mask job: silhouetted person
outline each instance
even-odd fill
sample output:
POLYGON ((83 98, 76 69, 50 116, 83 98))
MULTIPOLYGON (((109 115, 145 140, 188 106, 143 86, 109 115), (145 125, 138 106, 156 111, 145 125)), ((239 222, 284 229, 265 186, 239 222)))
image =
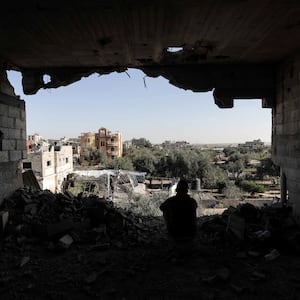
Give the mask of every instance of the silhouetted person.
POLYGON ((196 216, 197 202, 192 198, 188 194, 188 183, 184 180, 180 180, 177 185, 176 190, 176 196, 168 198, 165 202, 161 204, 160 209, 162 210, 163 214, 166 224, 169 236, 174 243, 175 249, 179 255, 184 254, 192 247, 192 243, 196 233, 197 229, 196 220, 196 216))

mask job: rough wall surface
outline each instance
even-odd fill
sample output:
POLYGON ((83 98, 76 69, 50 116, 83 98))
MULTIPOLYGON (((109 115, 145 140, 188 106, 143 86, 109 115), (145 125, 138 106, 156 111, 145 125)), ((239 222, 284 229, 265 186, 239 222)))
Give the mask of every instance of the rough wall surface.
POLYGON ((3 200, 3 199, 22 185, 21 162, 27 156, 26 145, 26 125, 25 106, 25 102, 13 96, 10 96, 0 93, 0 204, 3 200))
POLYGON ((288 200, 294 208, 295 214, 300 222, 300 55, 297 55, 281 64, 278 71, 278 75, 276 97, 276 104, 272 114, 272 152, 274 162, 281 167, 282 172, 286 175, 288 196, 288 200))
POLYGON ((55 158, 56 178, 56 191, 60 192, 61 190, 61 186, 63 182, 64 178, 66 178, 68 174, 73 172, 73 151, 72 146, 61 146, 59 151, 55 151, 55 158))

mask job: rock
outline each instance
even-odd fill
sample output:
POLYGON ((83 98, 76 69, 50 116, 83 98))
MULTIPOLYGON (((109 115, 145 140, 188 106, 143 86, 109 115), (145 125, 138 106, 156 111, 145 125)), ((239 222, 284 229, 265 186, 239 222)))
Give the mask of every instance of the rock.
POLYGON ((21 261, 19 267, 20 265, 20 269, 22 267, 30 261, 30 257, 28 256, 24 256, 26 257, 23 257, 21 261))
POLYGON ((202 278, 202 280, 204 283, 211 284, 215 283, 217 279, 217 275, 215 274, 207 277, 202 278))
POLYGON ((86 284, 90 284, 94 283, 97 279, 98 278, 98 274, 95 272, 92 273, 85 278, 84 281, 86 284))
POLYGON ((230 286, 234 292, 237 292, 235 293, 240 294, 244 292, 246 288, 243 286, 241 286, 237 284, 231 283, 230 286))
POLYGON ((68 235, 65 235, 61 238, 59 240, 60 245, 64 248, 66 249, 70 247, 74 241, 71 235, 67 234, 68 235))
POLYGON ((267 279, 266 278, 266 275, 263 273, 258 271, 254 271, 253 273, 252 271, 251 277, 250 279, 254 281, 258 281, 267 279))
POLYGON ((269 253, 264 256, 266 260, 270 261, 275 260, 278 256, 279 258, 280 254, 277 249, 274 249, 269 252, 271 253, 269 253))

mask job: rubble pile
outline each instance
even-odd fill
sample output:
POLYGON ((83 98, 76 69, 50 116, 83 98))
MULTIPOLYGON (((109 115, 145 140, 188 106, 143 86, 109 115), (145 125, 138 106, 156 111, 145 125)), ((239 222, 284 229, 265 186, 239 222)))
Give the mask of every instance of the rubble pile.
POLYGON ((300 282, 299 278, 300 266, 300 231, 289 207, 276 205, 259 208, 247 203, 228 209, 221 215, 198 217, 198 231, 193 251, 182 260, 174 255, 166 233, 166 229, 162 218, 139 216, 118 207, 110 201, 94 196, 75 196, 70 193, 54 194, 48 191, 34 191, 24 188, 18 190, 0 206, 0 299, 187 299, 300 299, 300 282))
POLYGON ((272 252, 273 256, 278 255, 280 251, 284 251, 300 253, 300 233, 299 226, 293 217, 291 207, 280 205, 276 205, 266 206, 262 208, 258 208, 248 203, 233 207, 229 207, 222 215, 205 217, 201 218, 199 226, 199 230, 201 234, 200 240, 204 243, 210 243, 222 248, 228 246, 232 248, 248 251, 249 254, 258 255, 265 253, 272 252))
POLYGON ((14 194, 3 203, 0 210, 2 218, 2 236, 13 236, 19 239, 33 238, 43 242, 48 241, 55 244, 55 247, 62 248, 67 248, 74 243, 97 243, 101 241, 102 245, 111 246, 114 244, 120 247, 133 245, 137 243, 150 242, 146 234, 153 234, 158 230, 155 225, 144 224, 142 219, 127 211, 115 207, 113 202, 92 195, 88 196, 84 196, 80 195, 76 197, 69 192, 54 194, 47 190, 31 192, 30 189, 23 188, 17 190, 14 194))

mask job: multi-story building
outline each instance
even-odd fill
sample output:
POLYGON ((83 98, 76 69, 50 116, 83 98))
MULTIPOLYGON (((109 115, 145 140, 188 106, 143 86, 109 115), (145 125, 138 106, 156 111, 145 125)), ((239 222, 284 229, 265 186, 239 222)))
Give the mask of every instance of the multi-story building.
POLYGON ((113 133, 105 128, 103 127, 99 129, 98 133, 82 133, 80 138, 80 142, 81 158, 88 157, 92 150, 97 149, 101 152, 106 154, 108 158, 115 159, 113 158, 122 157, 123 153, 122 137, 121 133, 117 132, 118 133, 113 133))
POLYGON ((186 147, 190 145, 187 141, 166 141, 162 143, 162 147, 167 148, 182 148, 186 147))
POLYGON ((259 148, 263 146, 264 146, 264 142, 263 142, 259 139, 251 141, 247 141, 244 143, 238 144, 238 147, 241 148, 248 150, 251 150, 259 148))
POLYGON ((47 189, 53 192, 60 192, 63 180, 67 177, 67 175, 73 172, 73 153, 72 146, 54 146, 50 145, 48 146, 44 146, 39 149, 39 151, 28 153, 27 159, 23 160, 23 169, 25 170, 32 169, 36 177, 39 184, 42 189, 47 189))

